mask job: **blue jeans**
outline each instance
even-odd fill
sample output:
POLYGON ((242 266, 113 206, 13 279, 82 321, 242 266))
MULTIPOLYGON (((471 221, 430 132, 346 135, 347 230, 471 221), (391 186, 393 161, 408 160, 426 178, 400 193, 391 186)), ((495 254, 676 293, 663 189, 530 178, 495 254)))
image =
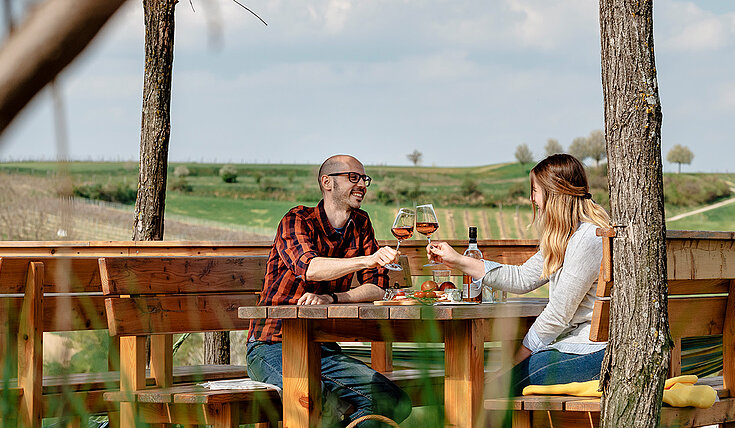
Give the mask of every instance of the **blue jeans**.
MULTIPOLYGON (((367 414, 379 414, 390 418, 399 423, 408 417, 411 411, 411 402, 406 393, 381 374, 373 370, 357 359, 345 355, 336 343, 324 343, 321 347, 321 372, 322 390, 325 396, 337 397, 355 407, 355 412, 347 417, 347 423, 367 414)), ((250 377, 255 380, 283 387, 282 374, 282 342, 255 342, 247 343, 247 369, 250 377)), ((384 426, 370 420, 359 424, 360 428, 384 426)))
MULTIPOLYGON (((582 382, 599 379, 605 349, 589 354, 575 354, 565 353, 555 350, 547 350, 535 353, 520 363, 513 367, 510 371, 496 379, 499 385, 503 385, 503 391, 509 391, 509 396, 520 396, 524 387, 530 385, 543 385, 560 384, 574 382, 582 382)), ((496 393, 491 395, 500 396, 507 395, 496 393)))

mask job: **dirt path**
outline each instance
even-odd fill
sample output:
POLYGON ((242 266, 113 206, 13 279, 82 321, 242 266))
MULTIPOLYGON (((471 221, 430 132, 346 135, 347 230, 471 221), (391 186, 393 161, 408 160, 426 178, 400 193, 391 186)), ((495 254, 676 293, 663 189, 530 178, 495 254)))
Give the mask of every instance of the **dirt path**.
MULTIPOLYGON (((677 215, 666 219, 667 222, 671 222, 694 215, 704 212, 719 208, 730 204, 735 203, 735 197, 707 206, 688 212, 677 215)), ((730 190, 735 193, 735 186, 730 190)), ((733 183, 728 182, 729 185, 733 183)))

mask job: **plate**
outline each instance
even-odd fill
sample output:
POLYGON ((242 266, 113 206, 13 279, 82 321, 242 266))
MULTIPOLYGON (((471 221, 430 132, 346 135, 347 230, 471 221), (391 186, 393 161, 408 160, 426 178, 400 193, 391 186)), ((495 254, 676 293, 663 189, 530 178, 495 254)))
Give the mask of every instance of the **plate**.
POLYGON ((405 299, 401 300, 387 300, 389 301, 382 300, 373 302, 374 305, 383 306, 398 306, 415 305, 419 305, 420 303, 413 299, 405 299))
POLYGON ((433 304, 438 305, 477 305, 480 303, 478 302, 470 302, 463 301, 459 302, 436 302, 433 304))

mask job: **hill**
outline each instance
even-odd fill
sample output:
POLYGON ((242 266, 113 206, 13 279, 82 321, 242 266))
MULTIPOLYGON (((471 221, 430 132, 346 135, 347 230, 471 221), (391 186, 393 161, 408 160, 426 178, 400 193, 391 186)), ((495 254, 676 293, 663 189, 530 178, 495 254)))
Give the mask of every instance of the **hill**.
MULTIPOLYGON (((531 220, 528 175, 531 166, 514 163, 461 168, 366 166, 367 173, 374 178, 363 207, 370 213, 379 239, 391 239, 390 228, 395 212, 400 207, 433 202, 440 220, 439 239, 465 238, 469 224, 478 226, 480 239, 533 238, 533 232, 527 227, 531 220)), ((232 183, 225 183, 218 174, 223 164, 174 163, 169 166, 169 188, 166 204, 166 239, 272 239, 278 220, 291 207, 299 204, 314 205, 320 198, 316 178, 317 165, 260 164, 232 165, 238 178, 232 183)), ((66 164, 47 162, 0 163, 0 200, 7 210, 16 210, 16 218, 49 226, 39 229, 31 224, 19 229, 36 232, 22 236, 7 234, 11 225, 3 225, 3 239, 56 239, 58 209, 52 207, 59 184, 69 179, 75 195, 72 214, 75 224, 70 231, 78 239, 125 239, 129 237, 137 177, 137 163, 73 162, 66 164), (45 213, 34 216, 28 213, 45 213)), ((667 217, 698 209, 729 198, 734 174, 666 174, 667 217)), ((725 206, 671 222, 668 227, 672 229, 734 230, 733 204, 725 206)), ((594 199, 608 208, 606 171, 604 167, 588 169, 594 199)))

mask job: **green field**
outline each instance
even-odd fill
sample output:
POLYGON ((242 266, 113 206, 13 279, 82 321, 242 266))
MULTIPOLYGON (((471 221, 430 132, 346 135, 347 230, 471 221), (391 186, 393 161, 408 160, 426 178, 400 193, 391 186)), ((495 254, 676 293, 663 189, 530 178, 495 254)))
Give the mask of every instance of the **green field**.
MULTIPOLYGON (((441 239, 464 239, 467 235, 467 226, 478 226, 480 239, 533 238, 533 233, 528 227, 532 215, 528 199, 528 175, 531 165, 513 163, 461 168, 366 166, 366 171, 374 179, 362 207, 371 214, 378 239, 391 239, 390 227, 398 207, 433 202, 441 224, 436 236, 441 239)), ((320 198, 316 180, 317 165, 258 164, 234 165, 238 174, 236 183, 226 183, 217 175, 223 164, 176 163, 169 165, 168 175, 169 187, 166 205, 167 214, 178 219, 187 218, 246 228, 262 236, 272 236, 279 220, 294 205, 315 205, 320 198), (174 170, 184 165, 190 172, 185 178, 175 177, 174 170)), ((130 162, 74 162, 63 164, 47 162, 0 163, 0 172, 22 181, 25 175, 57 182, 59 176, 70 176, 75 187, 94 186, 117 186, 135 191, 138 165, 130 162)), ((669 229, 715 230, 735 230, 735 205, 729 205, 667 224, 669 229)), ((592 168, 588 172, 595 200, 607 206, 607 184, 604 170, 592 168)), ((683 174, 679 176, 666 175, 680 186, 680 180, 689 176, 691 180, 728 182, 730 186, 735 180, 735 174, 683 174)), ((697 209, 705 204, 683 206, 666 204, 667 217, 697 209)), ((726 199, 727 195, 714 200, 726 199)))

